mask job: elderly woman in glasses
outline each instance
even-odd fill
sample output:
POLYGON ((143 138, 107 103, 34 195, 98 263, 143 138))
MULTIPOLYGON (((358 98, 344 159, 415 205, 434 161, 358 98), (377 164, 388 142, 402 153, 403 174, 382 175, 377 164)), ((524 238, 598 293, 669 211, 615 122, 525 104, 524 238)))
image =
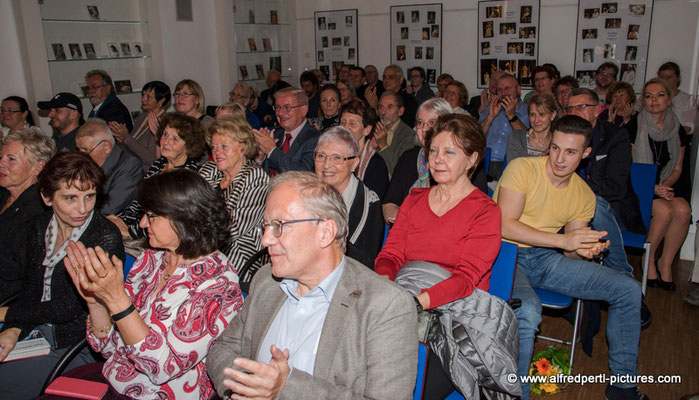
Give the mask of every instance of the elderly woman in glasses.
MULTIPOLYGON (((200 167, 198 160, 204 152, 206 144, 201 124, 195 118, 179 113, 166 113, 162 118, 156 135, 156 139, 161 149, 162 156, 155 160, 147 172, 145 178, 151 177, 170 170, 182 168, 198 171, 200 167)), ((134 239, 146 237, 146 231, 138 225, 145 211, 138 201, 134 200, 125 210, 116 215, 107 216, 119 229, 125 238, 134 239)))
POLYGON ((155 250, 147 250, 140 255, 124 281, 122 261, 89 244, 71 242, 65 264, 73 285, 86 302, 89 313, 87 320, 87 339, 91 348, 105 356, 107 362, 87 365, 75 369, 66 375, 109 384, 108 398, 129 399, 152 399, 159 398, 208 400, 214 393, 206 371, 206 356, 213 343, 243 305, 235 268, 223 253, 217 251, 228 238, 228 214, 223 200, 196 172, 179 169, 146 179, 139 184, 138 201, 147 211, 140 220, 141 227, 147 229, 150 246, 155 250))
POLYGON ((255 113, 253 113, 250 107, 257 98, 255 89, 250 85, 244 82, 238 82, 234 87, 232 91, 229 92, 229 99, 230 101, 241 105, 245 110, 245 116, 247 121, 253 129, 259 129, 261 125, 261 121, 255 113))
POLYGON ((204 93, 202 87, 195 81, 188 78, 177 83, 173 96, 175 100, 175 110, 195 118, 200 121, 205 132, 215 119, 205 114, 206 105, 204 93))
POLYGON ((341 194, 349 213, 349 231, 347 247, 347 255, 361 262, 369 267, 373 267, 373 262, 382 244, 384 229, 383 219, 380 200, 377 194, 366 187, 353 173, 359 163, 359 145, 349 129, 341 126, 337 126, 328 129, 320 137, 314 155, 316 174, 333 187, 341 194))

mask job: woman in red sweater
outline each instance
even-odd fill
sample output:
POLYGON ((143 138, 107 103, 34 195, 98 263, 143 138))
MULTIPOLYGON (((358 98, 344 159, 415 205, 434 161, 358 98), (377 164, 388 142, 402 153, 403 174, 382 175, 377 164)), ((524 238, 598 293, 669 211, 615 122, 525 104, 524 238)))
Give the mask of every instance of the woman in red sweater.
POLYGON ((424 309, 433 308, 470 295, 476 287, 488 291, 492 265, 498 253, 501 239, 501 221, 500 210, 496 203, 473 185, 470 178, 485 153, 486 139, 477 121, 468 115, 448 114, 439 117, 434 128, 427 133, 425 146, 427 150, 430 174, 438 184, 427 189, 414 189, 402 204, 385 245, 375 261, 375 272, 393 280, 398 270, 409 261, 423 261, 436 264, 450 272, 451 277, 423 291, 416 297, 424 309))

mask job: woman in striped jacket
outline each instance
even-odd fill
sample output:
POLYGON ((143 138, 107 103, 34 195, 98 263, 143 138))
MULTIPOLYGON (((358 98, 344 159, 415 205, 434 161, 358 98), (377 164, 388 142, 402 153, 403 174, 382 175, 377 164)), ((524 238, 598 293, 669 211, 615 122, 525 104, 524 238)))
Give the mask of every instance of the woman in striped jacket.
POLYGON ((245 263, 261 248, 260 237, 255 229, 262 221, 269 179, 268 175, 254 160, 258 153, 258 146, 251 127, 246 121, 228 117, 224 117, 215 121, 209 128, 210 147, 213 160, 208 162, 200 169, 199 174, 223 196, 232 218, 230 226, 231 243, 223 251, 239 272, 245 263))

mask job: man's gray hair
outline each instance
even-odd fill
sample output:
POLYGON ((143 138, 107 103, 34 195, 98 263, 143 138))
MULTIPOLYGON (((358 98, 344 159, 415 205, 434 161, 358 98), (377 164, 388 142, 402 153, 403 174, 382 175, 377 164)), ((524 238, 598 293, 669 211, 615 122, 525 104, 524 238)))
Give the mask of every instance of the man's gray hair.
POLYGON ((298 88, 292 87, 288 87, 278 91, 274 93, 274 97, 275 101, 281 96, 286 94, 290 94, 294 95, 298 104, 308 105, 308 98, 304 90, 298 88))
POLYGON ((76 134, 76 139, 84 137, 91 137, 97 141, 106 141, 114 145, 115 141, 111 130, 105 121, 99 118, 90 118, 81 126, 76 134))
POLYGON ((305 171, 287 171, 271 179, 269 186, 270 193, 279 186, 288 183, 300 194, 305 209, 315 218, 319 218, 327 220, 333 220, 337 226, 337 232, 335 237, 335 241, 343 253, 346 249, 346 243, 349 231, 348 212, 342 197, 339 192, 314 173, 305 171))
POLYGON ((339 143, 347 146, 349 152, 349 156, 359 156, 359 146, 357 141, 350 130, 344 127, 338 125, 328 129, 319 137, 316 149, 322 145, 329 143, 339 143))
POLYGON ((51 138, 30 127, 31 128, 24 128, 9 134, 1 141, 2 145, 6 145, 12 142, 19 142, 24 148, 29 157, 31 163, 33 164, 40 161, 48 162, 56 153, 56 146, 54 140, 51 138))
POLYGON ((444 99, 435 97, 425 101, 421 103, 417 110, 416 115, 419 115, 421 111, 431 112, 439 116, 453 113, 453 109, 448 102, 444 99))
POLYGON ((85 76, 85 80, 87 81, 91 76, 98 75, 102 78, 103 82, 103 84, 112 87, 113 84, 112 79, 109 74, 105 71, 100 69, 95 69, 88 72, 87 72, 85 76))
POLYGON ((392 64, 388 66, 387 65, 386 69, 391 69, 395 71, 397 75, 401 78, 404 78, 404 73, 402 67, 399 67, 401 66, 394 64, 392 64))

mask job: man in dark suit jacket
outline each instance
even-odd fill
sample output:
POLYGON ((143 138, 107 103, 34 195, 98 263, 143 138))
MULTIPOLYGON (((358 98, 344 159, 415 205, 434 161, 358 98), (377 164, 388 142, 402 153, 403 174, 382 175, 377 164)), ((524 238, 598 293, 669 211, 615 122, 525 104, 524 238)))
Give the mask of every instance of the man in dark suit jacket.
POLYGON ((414 301, 408 293, 351 258, 343 256, 348 228, 347 211, 341 196, 319 177, 309 172, 289 172, 272 180, 263 219, 264 229, 262 244, 268 248, 273 262, 259 270, 253 280, 250 293, 241 310, 218 339, 207 356, 207 370, 218 393, 222 398, 231 392, 250 397, 290 399, 312 398, 321 399, 411 399, 416 373, 417 345, 417 321, 414 301), (312 213, 307 205, 310 200, 315 206, 312 213), (308 219, 310 214, 318 219, 308 219))
POLYGON ((86 75, 86 80, 88 88, 88 93, 93 109, 89 114, 88 118, 98 117, 108 123, 115 123, 124 124, 129 133, 133 128, 133 122, 129 111, 113 92, 113 85, 111 77, 104 70, 91 70, 86 75))
POLYGON ((105 215, 117 214, 124 210, 135 198, 137 185, 143 175, 142 163, 134 154, 120 144, 116 143, 110 129, 103 120, 96 118, 91 118, 78 131, 76 138, 76 143, 78 150, 87 153, 102 169, 107 179, 103 187, 104 198, 99 206, 99 211, 105 215))
POLYGON ((320 133, 306 120, 306 114, 308 110, 308 98, 303 90, 289 87, 275 93, 275 108, 277 120, 281 128, 274 131, 264 128, 254 131, 261 150, 267 157, 264 166, 266 170, 273 170, 279 173, 293 170, 314 171, 314 165, 313 155, 320 133))
POLYGON ((418 104, 414 96, 406 92, 406 89, 404 73, 401 67, 397 65, 389 65, 384 69, 383 78, 383 84, 385 91, 391 91, 401 96, 404 104, 404 111, 401 117, 402 121, 411 128, 414 126, 418 104))

